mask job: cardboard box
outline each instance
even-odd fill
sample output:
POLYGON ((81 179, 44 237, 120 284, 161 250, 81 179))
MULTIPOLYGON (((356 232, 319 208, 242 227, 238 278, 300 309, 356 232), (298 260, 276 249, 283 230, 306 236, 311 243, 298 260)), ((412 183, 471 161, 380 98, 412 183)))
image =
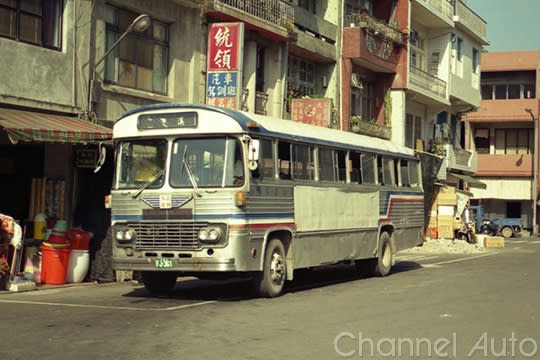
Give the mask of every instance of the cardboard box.
POLYGON ((456 205, 457 203, 457 198, 456 194, 455 189, 454 187, 449 187, 445 188, 440 189, 437 197, 437 201, 438 205, 456 205))
POLYGON ((487 248, 503 248, 504 246, 504 237, 498 236, 486 236, 484 240, 484 246, 487 248))

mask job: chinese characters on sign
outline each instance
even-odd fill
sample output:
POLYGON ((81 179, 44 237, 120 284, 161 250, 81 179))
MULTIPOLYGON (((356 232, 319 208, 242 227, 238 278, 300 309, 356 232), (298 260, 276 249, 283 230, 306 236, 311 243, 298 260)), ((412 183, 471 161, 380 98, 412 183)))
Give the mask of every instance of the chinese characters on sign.
POLYGON ((216 23, 211 25, 209 32, 207 62, 207 87, 206 104, 218 106, 231 109, 240 109, 240 105, 242 90, 241 78, 242 70, 243 44, 243 23, 216 23))
POLYGON ((324 99, 292 99, 291 112, 292 120, 324 127, 328 127, 331 119, 331 99, 322 98, 324 99))

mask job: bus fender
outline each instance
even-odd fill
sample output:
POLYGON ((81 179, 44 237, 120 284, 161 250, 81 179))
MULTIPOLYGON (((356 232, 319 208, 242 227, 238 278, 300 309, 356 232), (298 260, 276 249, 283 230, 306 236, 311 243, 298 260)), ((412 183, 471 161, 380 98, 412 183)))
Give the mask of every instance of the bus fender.
POLYGON ((379 247, 379 243, 381 236, 382 232, 386 232, 390 233, 392 246, 395 252, 396 247, 395 244, 395 239, 394 235, 395 227, 392 222, 387 222, 385 223, 381 223, 378 228, 376 246, 373 252, 373 256, 377 256, 377 252, 379 247))
POLYGON ((286 258, 287 280, 293 280, 294 269, 293 254, 293 232, 290 228, 284 227, 278 227, 269 229, 265 232, 262 248, 262 253, 260 257, 260 263, 259 267, 262 271, 264 264, 264 260, 266 253, 267 244, 273 239, 277 239, 281 240, 284 246, 286 253, 286 258))

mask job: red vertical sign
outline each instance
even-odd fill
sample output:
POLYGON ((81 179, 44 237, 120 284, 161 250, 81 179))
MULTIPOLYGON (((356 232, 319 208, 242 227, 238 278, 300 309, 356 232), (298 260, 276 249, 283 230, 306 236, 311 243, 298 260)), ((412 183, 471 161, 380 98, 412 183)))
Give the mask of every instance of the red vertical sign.
POLYGON ((207 61, 207 89, 206 102, 209 104, 232 109, 241 109, 242 87, 242 68, 244 32, 244 23, 215 23, 210 26, 209 31, 207 61))
POLYGON ((242 39, 240 35, 244 32, 241 29, 242 23, 215 23, 211 25, 209 32, 208 53, 208 71, 235 71, 239 70, 239 63, 240 51, 242 48, 243 37, 242 39))

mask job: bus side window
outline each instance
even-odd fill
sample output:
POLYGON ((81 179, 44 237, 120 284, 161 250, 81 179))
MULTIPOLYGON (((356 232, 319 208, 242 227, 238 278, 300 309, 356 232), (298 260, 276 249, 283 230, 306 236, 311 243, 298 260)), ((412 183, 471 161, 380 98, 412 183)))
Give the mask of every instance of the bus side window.
POLYGON ((376 184, 376 163, 375 158, 376 158, 374 154, 361 154, 362 178, 362 183, 367 184, 376 184))
POLYGON ((394 163, 394 159, 386 157, 382 157, 383 169, 383 184, 389 186, 394 186, 397 184, 396 179, 395 167, 394 163))
POLYGON ((410 181, 410 186, 413 187, 419 187, 420 185, 419 162, 417 161, 409 161, 408 164, 409 171, 408 172, 410 181))
POLYGON ((302 144, 293 144, 293 176, 295 179, 308 180, 314 180, 314 173, 313 152, 312 147, 302 144))
POLYGON ((279 177, 281 179, 291 179, 291 144, 287 142, 278 141, 278 155, 279 177))
POLYGON ((336 151, 337 163, 337 178, 338 182, 343 183, 347 182, 346 171, 346 156, 348 154, 344 151, 339 151, 336 151))
POLYGON ((399 170, 401 182, 401 185, 407 187, 411 185, 410 183, 409 174, 408 161, 403 159, 402 159, 400 160, 399 161, 399 170))
POLYGON ((260 139, 258 173, 260 178, 269 179, 274 179, 274 168, 273 153, 272 148, 273 150, 273 144, 271 140, 265 139, 260 139))
POLYGON ((351 183, 354 183, 361 184, 362 182, 361 158, 361 154, 358 152, 350 152, 351 172, 350 177, 351 175, 351 183))
POLYGON ((319 181, 334 181, 334 165, 333 156, 334 154, 332 149, 324 148, 320 147, 319 150, 319 159, 318 163, 319 177, 319 181))

